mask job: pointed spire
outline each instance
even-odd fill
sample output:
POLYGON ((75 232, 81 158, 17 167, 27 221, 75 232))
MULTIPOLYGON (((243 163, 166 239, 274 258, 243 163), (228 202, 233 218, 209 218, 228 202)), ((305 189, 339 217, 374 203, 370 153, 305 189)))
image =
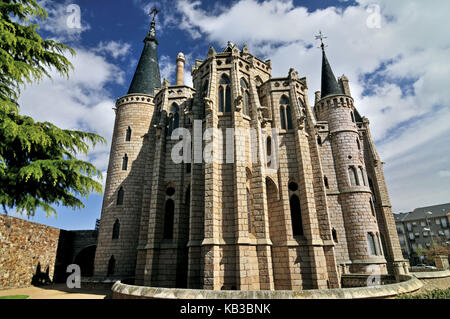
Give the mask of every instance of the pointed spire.
POLYGON ((343 94, 339 86, 336 78, 333 72, 326 55, 325 50, 325 46, 322 40, 327 38, 320 32, 316 39, 321 39, 321 46, 323 58, 322 62, 321 97, 322 99, 328 96, 338 94, 343 94))
POLYGON ((155 88, 160 88, 161 86, 160 70, 159 65, 157 47, 159 43, 156 38, 155 21, 156 15, 160 12, 155 8, 148 14, 153 16, 150 29, 144 41, 144 48, 129 89, 128 94, 143 94, 154 95, 155 88))

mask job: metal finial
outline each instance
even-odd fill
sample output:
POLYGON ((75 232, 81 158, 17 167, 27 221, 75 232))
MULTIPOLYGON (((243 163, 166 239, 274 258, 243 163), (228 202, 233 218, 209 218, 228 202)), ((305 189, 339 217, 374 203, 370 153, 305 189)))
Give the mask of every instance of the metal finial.
POLYGON ((316 40, 319 40, 319 38, 321 42, 321 46, 318 48, 322 48, 323 51, 325 47, 328 47, 324 44, 323 40, 328 38, 324 36, 321 31, 319 31, 319 35, 315 36, 316 40))
POLYGON ((154 8, 152 10, 149 14, 150 16, 153 15, 152 22, 154 22, 157 14, 161 12, 160 11, 159 9, 158 11, 155 5, 154 8))

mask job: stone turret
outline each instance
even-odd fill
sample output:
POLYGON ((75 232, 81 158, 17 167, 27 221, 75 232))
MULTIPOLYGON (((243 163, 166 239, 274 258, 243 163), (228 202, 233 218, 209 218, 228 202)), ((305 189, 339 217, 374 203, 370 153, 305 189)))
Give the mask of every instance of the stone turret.
MULTIPOLYGON (((367 171, 362 150, 358 128, 355 118, 355 110, 353 98, 343 91, 335 77, 322 45, 323 60, 322 69, 322 86, 321 98, 316 102, 315 110, 319 120, 328 122, 331 147, 336 171, 337 186, 339 191, 338 200, 342 207, 344 225, 348 246, 348 253, 351 272, 362 273, 370 272, 372 265, 378 265, 381 273, 386 273, 386 261, 381 248, 380 233, 368 181, 367 171)), ((341 85, 349 93, 347 78, 341 80, 341 85)))
POLYGON ((116 114, 106 182, 94 269, 94 276, 119 278, 134 277, 136 265, 140 218, 141 217, 144 176, 147 152, 145 145, 148 141, 147 135, 154 112, 154 93, 161 85, 157 51, 158 43, 155 36, 155 20, 153 19, 150 30, 144 41, 145 45, 131 85, 128 94, 118 99, 114 110, 116 114))

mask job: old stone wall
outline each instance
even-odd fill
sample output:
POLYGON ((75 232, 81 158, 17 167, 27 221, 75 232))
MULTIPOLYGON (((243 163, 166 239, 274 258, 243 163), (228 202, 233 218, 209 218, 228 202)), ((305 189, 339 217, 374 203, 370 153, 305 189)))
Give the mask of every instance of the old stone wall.
POLYGON ((39 275, 46 276, 51 280, 53 277, 57 250, 60 234, 60 230, 55 228, 4 215, 0 215, 0 289, 16 288, 29 286, 39 275))

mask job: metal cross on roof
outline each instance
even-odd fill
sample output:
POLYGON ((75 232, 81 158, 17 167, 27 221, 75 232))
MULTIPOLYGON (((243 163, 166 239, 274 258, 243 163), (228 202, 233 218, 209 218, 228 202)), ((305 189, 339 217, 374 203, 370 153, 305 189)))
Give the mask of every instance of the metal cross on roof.
POLYGON ((321 31, 319 31, 319 35, 315 36, 316 40, 319 40, 319 38, 321 42, 321 46, 319 48, 325 49, 323 48, 328 47, 324 44, 323 40, 328 38, 324 36, 321 31))
POLYGON ((152 21, 154 21, 156 16, 160 11, 158 10, 157 9, 155 5, 154 7, 150 13, 149 14, 150 16, 153 15, 152 21))

